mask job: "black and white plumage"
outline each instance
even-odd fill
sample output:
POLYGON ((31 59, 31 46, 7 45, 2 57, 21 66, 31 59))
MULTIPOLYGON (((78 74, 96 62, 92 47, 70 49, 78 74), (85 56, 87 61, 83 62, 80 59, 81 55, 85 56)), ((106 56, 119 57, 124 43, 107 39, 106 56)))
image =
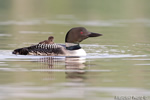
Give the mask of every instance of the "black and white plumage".
POLYGON ((56 44, 36 44, 38 45, 34 45, 29 47, 20 48, 13 51, 13 54, 30 55, 40 55, 49 56, 53 56, 64 55, 65 54, 64 50, 64 46, 56 44))
POLYGON ((86 52, 80 47, 79 43, 85 39, 89 37, 95 37, 102 36, 102 34, 97 33, 93 33, 88 31, 83 27, 76 27, 71 29, 67 32, 65 40, 66 45, 54 44, 53 43, 53 37, 50 41, 50 43, 45 43, 45 42, 41 44, 39 42, 39 44, 27 47, 23 47, 23 48, 16 49, 12 52, 13 54, 28 55, 34 55, 51 56, 86 56, 86 52))

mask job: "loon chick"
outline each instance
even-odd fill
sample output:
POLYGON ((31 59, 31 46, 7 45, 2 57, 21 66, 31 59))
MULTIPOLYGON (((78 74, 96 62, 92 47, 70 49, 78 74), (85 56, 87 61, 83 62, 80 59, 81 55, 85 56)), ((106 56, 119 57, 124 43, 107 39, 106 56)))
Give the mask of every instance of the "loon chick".
MULTIPOLYGON (((86 52, 80 47, 79 43, 83 40, 89 37, 95 37, 102 36, 102 34, 96 33, 91 32, 87 31, 87 29, 83 27, 77 27, 70 29, 67 33, 65 39, 65 45, 57 44, 46 44, 48 43, 37 44, 32 46, 15 49, 12 53, 14 54, 27 55, 34 55, 51 56, 86 56, 86 52)), ((53 40, 52 38, 51 40, 53 40)))
POLYGON ((38 43, 40 44, 54 44, 53 39, 54 41, 54 37, 52 36, 51 36, 47 39, 49 40, 45 40, 38 43))

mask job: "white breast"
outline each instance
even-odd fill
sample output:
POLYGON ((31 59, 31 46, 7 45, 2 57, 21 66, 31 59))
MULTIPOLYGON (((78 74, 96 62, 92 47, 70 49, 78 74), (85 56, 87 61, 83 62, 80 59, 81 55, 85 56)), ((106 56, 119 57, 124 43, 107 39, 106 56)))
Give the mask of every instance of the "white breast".
POLYGON ((66 56, 86 56, 86 51, 85 53, 84 49, 80 49, 76 50, 67 50, 69 54, 66 56))

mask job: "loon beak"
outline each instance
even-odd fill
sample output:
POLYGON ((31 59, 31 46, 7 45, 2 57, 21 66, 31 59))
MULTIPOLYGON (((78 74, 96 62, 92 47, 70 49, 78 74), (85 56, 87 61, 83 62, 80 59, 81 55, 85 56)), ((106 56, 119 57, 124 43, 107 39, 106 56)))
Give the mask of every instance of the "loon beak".
POLYGON ((90 32, 91 33, 87 36, 91 37, 95 37, 102 36, 102 34, 90 32))

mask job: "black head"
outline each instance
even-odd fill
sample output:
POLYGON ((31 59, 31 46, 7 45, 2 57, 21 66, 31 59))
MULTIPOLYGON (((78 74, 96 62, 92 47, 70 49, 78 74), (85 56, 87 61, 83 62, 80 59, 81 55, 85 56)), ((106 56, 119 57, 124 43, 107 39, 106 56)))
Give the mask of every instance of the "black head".
POLYGON ((102 36, 102 34, 90 32, 85 29, 87 28, 81 27, 76 27, 71 29, 67 32, 65 40, 65 42, 72 43, 78 43, 85 39, 89 37, 93 37, 102 36))

